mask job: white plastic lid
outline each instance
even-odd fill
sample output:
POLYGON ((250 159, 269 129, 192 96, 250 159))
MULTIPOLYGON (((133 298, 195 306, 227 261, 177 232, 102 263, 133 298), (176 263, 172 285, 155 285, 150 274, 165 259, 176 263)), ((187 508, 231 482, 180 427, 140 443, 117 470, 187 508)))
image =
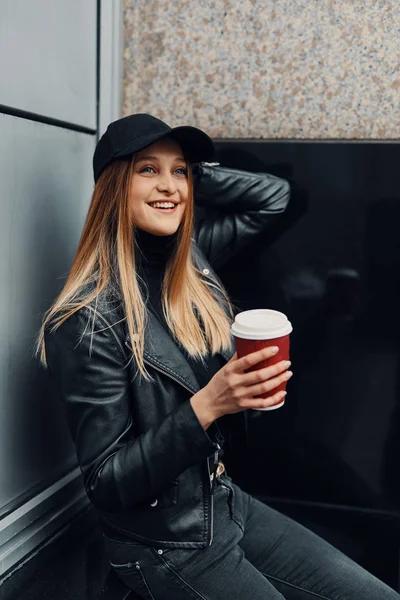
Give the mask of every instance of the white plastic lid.
POLYGON ((239 313, 235 316, 235 320, 231 327, 231 333, 235 336, 240 338, 257 340, 272 339, 282 337, 291 333, 293 328, 286 315, 278 311, 267 309, 254 309, 239 313))

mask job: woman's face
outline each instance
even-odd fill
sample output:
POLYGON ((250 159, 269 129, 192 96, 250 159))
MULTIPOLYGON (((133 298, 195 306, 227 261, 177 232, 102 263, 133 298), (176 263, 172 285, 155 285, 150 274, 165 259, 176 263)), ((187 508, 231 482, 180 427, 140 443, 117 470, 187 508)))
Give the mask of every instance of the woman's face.
POLYGON ((147 147, 136 154, 134 163, 130 195, 130 206, 136 225, 141 229, 158 236, 170 235, 176 232, 182 220, 188 198, 188 180, 186 163, 181 149, 178 143, 171 139, 166 138, 147 147), (156 208, 153 202, 174 203, 174 209, 156 208))

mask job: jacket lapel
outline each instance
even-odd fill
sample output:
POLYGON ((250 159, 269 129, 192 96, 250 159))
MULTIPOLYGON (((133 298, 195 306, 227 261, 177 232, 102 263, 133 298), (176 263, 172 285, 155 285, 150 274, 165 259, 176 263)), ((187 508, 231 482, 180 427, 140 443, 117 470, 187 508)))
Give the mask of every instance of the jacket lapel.
MULTIPOLYGON (((186 358, 174 341, 171 334, 166 331, 157 318, 151 311, 148 311, 148 319, 144 339, 144 361, 149 364, 157 370, 161 371, 177 381, 187 389, 193 393, 199 392, 200 386, 192 369, 186 358)), ((207 269, 210 276, 219 281, 211 267, 205 260, 201 252, 198 248, 195 241, 192 245, 193 256, 197 267, 200 271, 207 269)), ((227 362, 232 357, 235 351, 234 339, 231 335, 231 345, 230 349, 219 352, 227 362)), ((126 342, 130 347, 131 343, 129 333, 126 338, 126 342)), ((218 290, 214 288, 218 295, 218 290)))
MULTIPOLYGON (((144 339, 144 361, 156 369, 163 372, 177 381, 194 393, 200 390, 200 386, 192 369, 185 356, 180 350, 178 345, 174 341, 171 334, 168 334, 155 315, 150 311, 148 311, 148 319, 144 339)), ((227 362, 232 357, 235 351, 233 342, 230 350, 219 352, 227 362)), ((128 345, 131 346, 131 342, 129 333, 126 338, 128 345)))
MULTIPOLYGON (((193 238, 192 248, 192 252, 193 258, 197 268, 202 272, 206 269, 208 273, 208 277, 211 277, 215 281, 216 281, 222 286, 224 285, 207 261, 206 261, 203 253, 196 242, 193 238)), ((231 333, 231 347, 227 350, 222 350, 220 353, 227 362, 235 354, 235 347, 234 338, 231 333)), ((213 285, 213 290, 221 300, 221 302, 224 302, 224 298, 223 298, 221 293, 215 285, 213 285)), ((212 285, 205 277, 204 279, 206 283, 212 285)))
POLYGON ((200 389, 199 384, 192 369, 178 346, 174 341, 171 334, 168 334, 155 315, 150 311, 148 311, 148 321, 144 339, 144 360, 150 364, 155 368, 164 372, 171 377, 175 379, 195 393, 200 389))

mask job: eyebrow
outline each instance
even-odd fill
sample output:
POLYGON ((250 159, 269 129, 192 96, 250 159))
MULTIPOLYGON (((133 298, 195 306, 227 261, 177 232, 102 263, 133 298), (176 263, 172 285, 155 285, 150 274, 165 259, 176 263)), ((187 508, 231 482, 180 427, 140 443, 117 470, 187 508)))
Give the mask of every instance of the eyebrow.
MULTIPOLYGON (((146 156, 144 157, 138 158, 136 162, 147 160, 159 160, 159 157, 153 156, 146 156)), ((182 157, 175 157, 174 160, 177 161, 181 161, 185 162, 185 159, 182 157)))

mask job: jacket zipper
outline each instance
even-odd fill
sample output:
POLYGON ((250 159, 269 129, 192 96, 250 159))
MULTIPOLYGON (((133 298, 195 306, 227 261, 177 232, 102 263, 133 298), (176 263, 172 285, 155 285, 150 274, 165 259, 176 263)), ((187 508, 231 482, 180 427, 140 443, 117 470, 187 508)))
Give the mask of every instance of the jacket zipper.
POLYGON ((210 501, 211 511, 211 533, 210 537, 209 546, 213 545, 212 544, 213 538, 213 503, 214 505, 213 496, 213 489, 210 470, 209 465, 209 460, 207 456, 207 469, 209 478, 210 490, 210 497, 211 503, 210 501))
MULTIPOLYGON (((209 546, 211 546, 213 539, 213 491, 212 486, 211 475, 209 467, 209 461, 207 456, 207 467, 209 478, 210 487, 211 509, 211 534, 210 539, 209 546)), ((160 368, 149 361, 143 361, 151 365, 154 369, 169 377, 189 391, 193 395, 195 392, 175 377, 169 373, 160 368)), ((131 352, 132 349, 127 341, 125 339, 125 344, 131 352)), ((218 446, 218 451, 220 448, 218 446)))

